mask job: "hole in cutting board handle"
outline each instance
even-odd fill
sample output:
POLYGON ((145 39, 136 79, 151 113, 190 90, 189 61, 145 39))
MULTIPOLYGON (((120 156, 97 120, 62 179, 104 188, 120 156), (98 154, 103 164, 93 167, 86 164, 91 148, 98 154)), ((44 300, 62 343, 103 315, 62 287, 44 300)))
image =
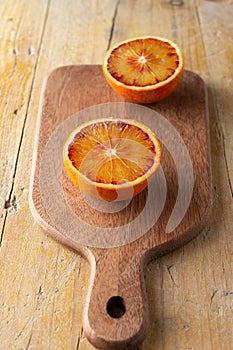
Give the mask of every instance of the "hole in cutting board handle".
POLYGON ((107 303, 107 313, 108 313, 110 317, 115 318, 120 318, 125 314, 126 310, 124 301, 122 297, 118 296, 114 296, 110 298, 107 303))

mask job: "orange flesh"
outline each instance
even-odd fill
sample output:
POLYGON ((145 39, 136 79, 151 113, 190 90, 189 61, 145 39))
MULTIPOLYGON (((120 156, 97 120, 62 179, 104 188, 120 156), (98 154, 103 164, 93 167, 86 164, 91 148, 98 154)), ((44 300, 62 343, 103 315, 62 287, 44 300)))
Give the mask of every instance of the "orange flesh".
POLYGON ((156 159, 156 149, 154 143, 146 132, 138 127, 121 121, 104 121, 86 126, 77 133, 74 138, 68 149, 68 157, 71 161, 73 166, 91 180, 99 183, 110 184, 121 184, 128 181, 132 181, 145 174, 153 165, 156 159))
POLYGON ((166 80, 174 74, 179 64, 179 57, 176 51, 176 49, 167 42, 164 42, 154 38, 148 38, 144 39, 137 39, 123 44, 114 49, 108 59, 107 68, 110 74, 118 81, 126 85, 142 87, 153 85, 166 80))

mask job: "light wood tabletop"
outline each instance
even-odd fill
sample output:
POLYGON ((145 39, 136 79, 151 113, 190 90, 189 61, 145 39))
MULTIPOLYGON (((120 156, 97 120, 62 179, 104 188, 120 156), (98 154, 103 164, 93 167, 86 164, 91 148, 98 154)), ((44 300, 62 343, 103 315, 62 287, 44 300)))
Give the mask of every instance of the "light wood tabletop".
POLYGON ((79 0, 0 0, 0 133, 0 300, 0 350, 49 350, 53 349, 72 350, 89 350, 94 349, 83 334, 82 317, 90 276, 90 266, 80 255, 56 242, 37 225, 29 208, 28 199, 35 134, 41 90, 44 79, 53 69, 64 65, 101 64, 107 49, 118 42, 127 38, 145 35, 161 36, 175 41, 182 49, 186 69, 196 72, 206 83, 208 99, 212 178, 213 206, 207 226, 199 236, 184 246, 162 257, 152 260, 145 270, 146 291, 148 300, 150 324, 145 341, 138 349, 145 350, 231 350, 233 342, 233 115, 233 76, 232 72, 233 50, 233 0, 204 1, 198 0, 79 0))

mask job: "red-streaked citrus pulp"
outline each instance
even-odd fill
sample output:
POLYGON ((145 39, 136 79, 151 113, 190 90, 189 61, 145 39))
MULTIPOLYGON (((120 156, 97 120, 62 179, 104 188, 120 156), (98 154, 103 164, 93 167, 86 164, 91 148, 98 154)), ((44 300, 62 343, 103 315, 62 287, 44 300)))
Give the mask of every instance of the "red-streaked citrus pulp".
POLYGON ((104 118, 89 121, 77 127, 68 138, 64 146, 63 152, 64 164, 68 175, 74 184, 80 188, 83 192, 103 199, 107 201, 115 201, 130 199, 147 187, 149 181, 159 166, 161 153, 159 141, 152 131, 146 126, 132 119, 104 118))
POLYGON ((133 102, 144 103, 152 103, 163 99, 169 95, 176 87, 181 78, 183 69, 183 57, 180 48, 170 40, 158 37, 147 36, 129 39, 118 44, 106 52, 102 66, 105 77, 112 88, 127 99, 133 102))

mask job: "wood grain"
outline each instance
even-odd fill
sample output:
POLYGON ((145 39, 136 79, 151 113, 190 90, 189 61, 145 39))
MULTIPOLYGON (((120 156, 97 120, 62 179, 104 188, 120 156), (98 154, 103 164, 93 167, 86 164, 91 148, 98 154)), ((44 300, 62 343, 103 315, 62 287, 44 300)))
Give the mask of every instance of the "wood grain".
MULTIPOLYGON (((174 131, 166 124, 159 130, 161 142, 163 142, 163 134, 169 131, 169 138, 173 140, 169 149, 164 139, 161 165, 167 181, 167 191, 165 205, 161 217, 150 224, 148 219, 156 215, 157 203, 162 199, 151 196, 150 191, 157 191, 156 187, 148 188, 148 198, 145 199, 145 194, 139 194, 126 209, 107 215, 113 234, 120 236, 120 231, 126 230, 127 234, 134 237, 135 229, 140 232, 139 239, 133 238, 132 242, 128 244, 124 234, 119 247, 105 249, 105 237, 98 230, 107 212, 93 211, 87 206, 85 212, 86 226, 79 221, 80 228, 65 211, 65 205, 60 211, 61 201, 68 202, 73 198, 70 207, 77 217, 85 204, 81 196, 72 195, 73 188, 68 177, 63 177, 63 191, 59 195, 59 187, 53 187, 55 179, 63 174, 58 170, 52 175, 51 163, 55 168, 62 151, 61 136, 68 137, 74 125, 63 128, 60 137, 56 132, 61 123, 71 125, 70 116, 79 111, 84 115, 84 108, 95 106, 97 115, 101 110, 99 106, 107 102, 112 102, 111 113, 116 116, 128 114, 127 103, 109 87, 103 76, 101 66, 79 66, 59 67, 49 75, 43 88, 37 135, 30 200, 32 212, 38 223, 57 240, 83 254, 91 263, 92 277, 84 312, 84 331, 90 342, 100 349, 134 348, 144 340, 147 323, 147 309, 142 271, 144 266, 152 257, 161 255, 187 242, 198 234, 205 225, 211 206, 211 183, 209 156, 208 118, 205 86, 202 80, 192 72, 185 71, 182 81, 174 94, 162 102, 149 106, 152 110, 160 112, 179 133, 190 155, 194 174, 194 186, 190 204, 182 217, 181 209, 187 193, 181 198, 182 203, 178 210, 181 221, 168 235, 166 225, 176 203, 178 191, 189 181, 188 169, 182 156, 182 147, 179 151, 174 131), (113 319, 107 311, 106 306, 109 300, 115 296, 123 298, 126 310, 121 318, 113 319), (127 210, 139 216, 142 201, 149 202, 149 208, 138 222, 137 227, 133 225, 132 214, 125 223, 127 210), (92 237, 89 244, 82 243, 80 236, 84 232, 92 237), (49 152, 49 143, 55 133, 55 138, 51 147, 61 153, 49 152), (121 225, 115 234, 114 221, 118 221, 121 225), (90 219, 95 221, 93 237, 90 219), (118 110, 115 106, 114 102, 121 102, 118 110), (179 154, 180 158, 169 159, 179 154), (184 170, 179 170, 180 164, 184 170)), ((88 108, 86 118, 95 118, 92 113, 88 108)), ((140 118, 133 109, 131 117, 140 118)), ((75 123, 80 123, 79 115, 75 123)), ((158 117, 154 125, 159 125, 158 117)), ((145 114, 148 108, 142 108, 145 114)), ((156 114, 149 118, 156 118, 156 114)))
MULTIPOLYGON (((12 192, 13 181, 18 159, 18 155, 21 145, 21 139, 27 117, 28 106, 31 94, 31 86, 34 78, 41 38, 43 31, 47 8, 47 0, 40 3, 33 2, 29 4, 11 1, 7 2, 1 2, 0 7, 0 13, 1 19, 0 30, 3 34, 1 37, 1 54, 0 73, 1 85, 0 89, 1 93, 1 109, 0 128, 1 132, 0 147, 0 216, 5 215, 4 209, 15 212, 16 208, 16 204, 12 192), (33 13, 39 13, 34 23, 34 31, 28 28, 33 13), (7 137, 11 134, 10 138, 7 137)), ((3 223, 1 222, 1 228, 3 223)))
MULTIPOLYGON (((33 348, 38 349, 50 349, 54 348, 75 349, 82 335, 82 314, 83 302, 82 293, 86 295, 86 291, 90 275, 89 266, 77 255, 62 247, 45 235, 43 231, 35 224, 30 212, 28 204, 28 193, 30 178, 33 148, 41 88, 45 76, 53 69, 62 64, 76 64, 82 61, 88 63, 92 60, 100 62, 107 47, 114 12, 113 1, 102 1, 99 10, 96 2, 78 2, 64 1, 50 1, 48 5, 46 23, 42 23, 44 18, 35 8, 21 24, 24 32, 23 36, 16 36, 15 46, 20 42, 24 45, 31 38, 26 34, 32 32, 40 36, 39 53, 34 78, 30 86, 30 91, 22 89, 23 98, 28 98, 29 102, 26 121, 24 128, 14 125, 8 129, 23 133, 15 174, 1 180, 1 185, 11 188, 10 198, 3 196, 2 208, 5 206, 5 200, 15 205, 7 206, 0 221, 2 238, 1 248, 0 273, 2 277, 0 281, 1 316, 0 321, 0 332, 1 346, 5 349, 33 348), (86 52, 80 42, 81 38, 90 45, 86 52), (42 36, 37 27, 38 20, 44 27, 42 36), (96 23, 103 23, 96 31, 96 23), (98 48, 94 47, 93 42, 99 42, 98 48), (90 35, 89 28, 94 32, 94 36, 90 35), (67 52, 73 52, 72 58, 67 52)), ((16 22, 20 20, 21 12, 17 10, 24 3, 22 11, 26 13, 30 7, 27 1, 3 2, 2 23, 7 22, 14 8, 16 22)), ((15 138, 10 138, 9 133, 3 133, 1 127, 1 141, 9 145, 15 138)), ((1 116, 8 128, 9 113, 3 107, 1 116)), ((15 148, 10 151, 11 158, 15 157, 15 148)), ((9 57, 7 53, 3 62, 9 62, 9 57)), ((6 79, 4 84, 9 84, 12 80, 6 79)), ((12 75, 11 79, 16 76, 21 83, 21 78, 16 75, 12 75)), ((38 2, 33 2, 33 7, 37 8, 38 2)), ((27 72, 22 71, 22 77, 25 78, 27 72)), ((6 30, 6 36, 13 32, 6 30)), ((34 67, 29 71, 32 75, 34 67)), ((19 87, 17 80, 14 85, 19 87)), ((35 47, 35 55, 38 53, 35 47)), ((10 92, 8 98, 12 98, 10 92)))
POLYGON ((231 43, 231 35, 233 27, 231 20, 233 16, 233 4, 222 4, 221 8, 218 4, 205 2, 200 7, 200 17, 202 22, 204 39, 206 43, 205 47, 207 53, 209 70, 213 77, 211 89, 215 99, 216 107, 218 111, 219 120, 217 122, 223 135, 224 147, 226 151, 225 155, 228 166, 228 171, 229 183, 231 190, 232 195, 233 193, 233 152, 230 151, 233 149, 233 131, 230 125, 230 121, 233 115, 231 103, 233 95, 232 88, 232 73, 229 69, 231 58, 233 55, 233 51, 231 43), (205 24, 209 23, 208 26, 205 24))
POLYGON ((207 84, 209 99, 214 205, 207 231, 184 247, 151 262, 145 271, 147 295, 149 304, 150 326, 146 339, 140 349, 149 350, 193 349, 198 350, 231 350, 233 339, 232 328, 233 310, 232 306, 233 232, 233 205, 229 179, 232 160, 231 132, 232 128, 231 107, 232 79, 231 54, 232 0, 201 1, 184 1, 182 6, 172 6, 170 1, 111 1, 92 1, 54 0, 48 1, 2 0, 0 5, 1 17, 0 29, 1 35, 1 74, 6 66, 14 63, 13 47, 17 47, 17 67, 10 76, 1 75, 0 130, 1 134, 0 207, 4 208, 0 223, 2 238, 0 253, 0 344, 3 349, 46 349, 93 350, 93 346, 88 342, 82 331, 82 314, 90 276, 89 265, 77 254, 58 244, 48 236, 35 224, 28 207, 28 191, 35 131, 41 85, 46 74, 58 66, 69 64, 100 63, 107 47, 119 40, 142 34, 161 35, 174 40, 181 46, 185 57, 185 67, 199 74, 207 84), (25 60, 29 67, 24 70, 20 60, 25 60), (25 104, 15 117, 14 112, 21 104, 25 104), (8 86, 7 93, 3 94, 3 86, 8 86), (20 22, 19 30, 14 30, 20 22))

